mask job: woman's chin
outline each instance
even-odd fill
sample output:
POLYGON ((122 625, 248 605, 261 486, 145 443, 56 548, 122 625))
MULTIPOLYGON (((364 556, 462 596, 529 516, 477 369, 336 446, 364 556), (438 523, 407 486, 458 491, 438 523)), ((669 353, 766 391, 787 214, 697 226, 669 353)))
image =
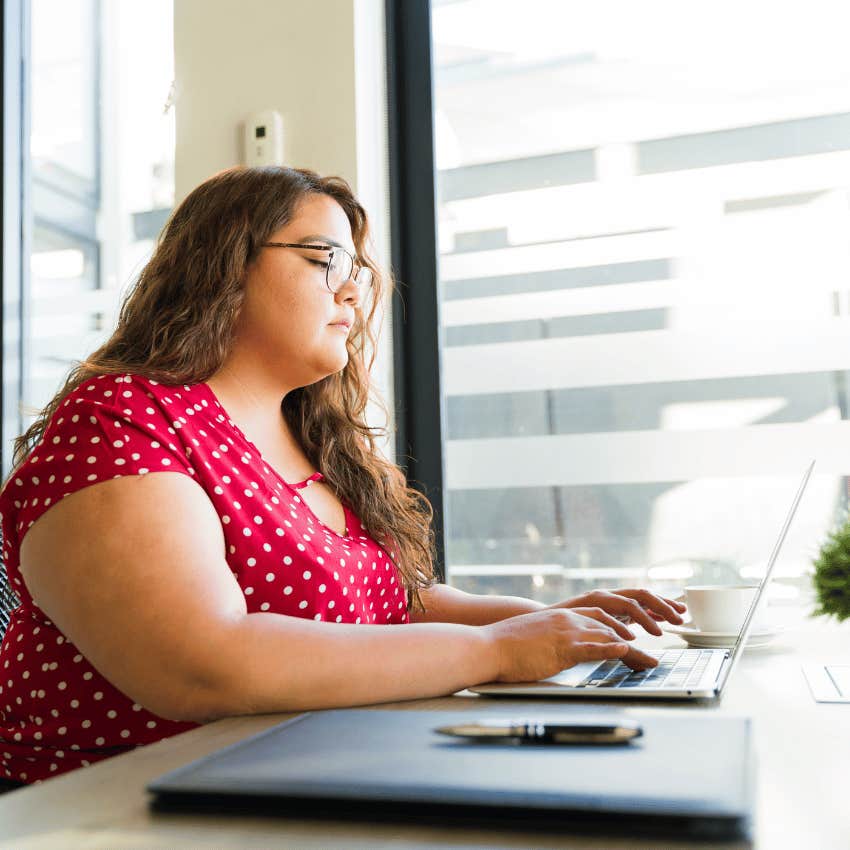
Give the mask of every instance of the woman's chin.
POLYGON ((346 350, 344 357, 325 358, 315 371, 315 379, 310 383, 315 383, 342 372, 345 368, 348 362, 348 354, 346 350))
POLYGON ((335 358, 335 364, 333 369, 333 373, 337 373, 341 371, 345 368, 349 361, 349 354, 347 349, 343 349, 339 357, 335 358))

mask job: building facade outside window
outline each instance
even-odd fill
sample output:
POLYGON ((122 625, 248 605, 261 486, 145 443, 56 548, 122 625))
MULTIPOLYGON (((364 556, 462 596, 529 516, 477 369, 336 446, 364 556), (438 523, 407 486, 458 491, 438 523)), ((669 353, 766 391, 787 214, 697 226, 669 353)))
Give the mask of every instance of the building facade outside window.
POLYGON ((466 590, 525 593, 550 602, 590 586, 753 581, 762 573, 801 474, 813 456, 818 465, 779 560, 775 593, 792 599, 809 592, 808 567, 827 531, 846 509, 850 469, 848 403, 850 356, 850 57, 843 43, 842 9, 834 4, 693 4, 608 0, 579 7, 550 0, 531 0, 521 6, 500 0, 465 0, 432 4, 435 142, 443 391, 447 578, 466 590))

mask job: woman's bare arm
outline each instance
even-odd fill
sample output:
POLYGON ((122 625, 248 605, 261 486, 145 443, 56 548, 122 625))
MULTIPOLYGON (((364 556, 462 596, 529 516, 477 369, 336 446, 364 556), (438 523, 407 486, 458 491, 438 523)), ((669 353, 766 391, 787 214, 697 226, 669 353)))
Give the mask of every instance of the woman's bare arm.
POLYGON ((491 642, 477 630, 460 626, 368 626, 322 623, 271 613, 247 614, 245 598, 224 557, 224 539, 219 519, 202 489, 187 477, 172 472, 114 479, 71 494, 44 514, 27 533, 22 544, 22 575, 36 603, 109 681, 151 711, 173 719, 198 719, 230 714, 376 702, 444 694, 497 675, 491 642))
POLYGON ((203 721, 227 715, 328 708, 444 695, 485 680, 526 681, 549 676, 579 661, 616 657, 634 658, 637 664, 654 662, 627 648, 627 629, 605 613, 592 618, 568 609, 538 611, 481 627, 441 622, 390 626, 334 624, 271 613, 247 613, 245 598, 225 559, 223 533, 217 514, 203 490, 187 477, 172 472, 117 478, 72 494, 54 506, 31 527, 22 544, 22 574, 35 602, 107 680, 147 709, 170 719, 203 721))
POLYGON ((424 590, 421 595, 426 611, 411 612, 411 622, 440 622, 473 625, 487 625, 511 617, 544 609, 544 604, 522 597, 470 594, 444 584, 436 584, 424 590))
POLYGON ((627 622, 633 622, 643 626, 650 634, 661 635, 662 631, 655 621, 666 621, 676 624, 684 622, 681 616, 687 607, 680 602, 663 597, 644 589, 594 590, 549 606, 523 597, 472 594, 438 583, 421 593, 426 611, 411 613, 412 622, 447 622, 471 625, 487 625, 512 617, 549 608, 600 609, 627 622))

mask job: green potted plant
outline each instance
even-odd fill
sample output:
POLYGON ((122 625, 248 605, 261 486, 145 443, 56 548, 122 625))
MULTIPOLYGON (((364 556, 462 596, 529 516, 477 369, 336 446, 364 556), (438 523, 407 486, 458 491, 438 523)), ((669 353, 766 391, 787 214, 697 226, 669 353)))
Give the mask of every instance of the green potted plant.
POLYGON ((814 568, 813 583, 818 607, 813 612, 814 616, 826 615, 835 617, 840 621, 850 618, 850 519, 846 519, 842 525, 829 534, 813 564, 814 568))

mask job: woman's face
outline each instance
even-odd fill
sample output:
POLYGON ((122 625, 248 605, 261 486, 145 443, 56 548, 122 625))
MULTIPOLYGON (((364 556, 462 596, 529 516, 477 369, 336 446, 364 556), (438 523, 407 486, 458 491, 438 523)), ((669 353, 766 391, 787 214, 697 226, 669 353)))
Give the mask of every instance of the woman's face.
MULTIPOLYGON (((236 343, 240 355, 250 354, 250 360, 273 380, 279 380, 287 389, 306 386, 342 370, 349 360, 346 342, 359 305, 358 287, 351 278, 334 294, 326 284, 326 267, 329 252, 295 248, 263 247, 248 270, 245 283, 245 297, 240 315, 236 343)), ((341 206, 333 198, 320 194, 310 194, 304 198, 290 222, 269 236, 269 242, 301 243, 342 246, 355 258, 356 254, 349 221, 341 206)))

